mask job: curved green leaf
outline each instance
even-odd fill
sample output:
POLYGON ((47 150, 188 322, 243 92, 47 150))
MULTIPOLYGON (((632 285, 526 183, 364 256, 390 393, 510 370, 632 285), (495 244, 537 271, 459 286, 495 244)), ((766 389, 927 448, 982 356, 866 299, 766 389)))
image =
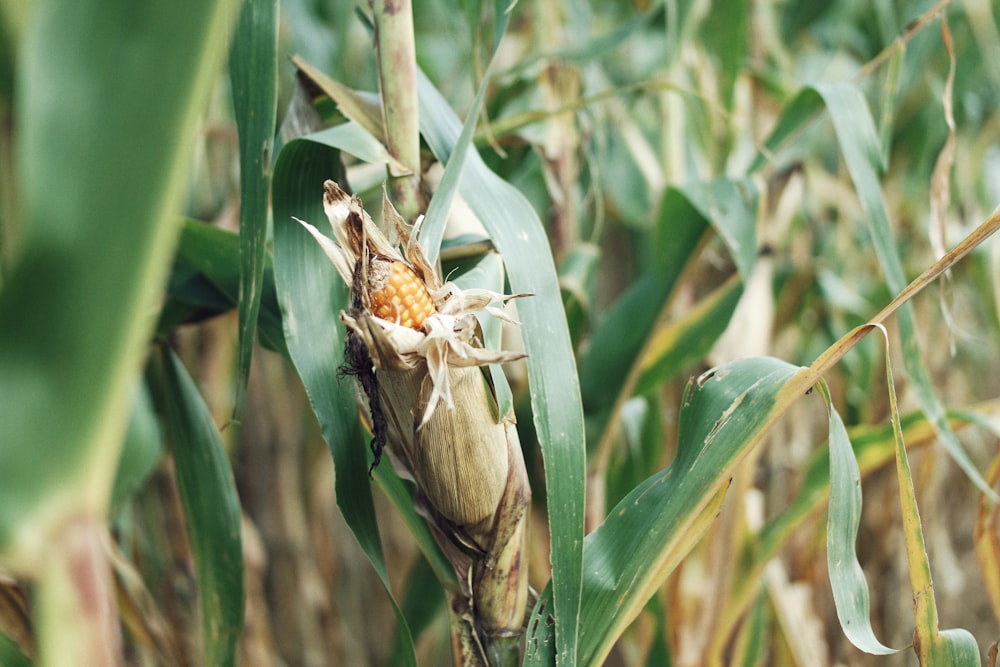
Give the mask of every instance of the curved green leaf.
MULTIPOLYGON (((459 193, 486 228, 504 261, 512 291, 534 294, 517 305, 527 359, 532 409, 544 460, 552 550, 553 581, 555 586, 555 623, 559 665, 577 664, 577 629, 580 607, 585 468, 584 431, 576 366, 560 294, 559 285, 548 240, 538 216, 523 195, 489 169, 475 150, 470 146, 459 184, 459 193)), ((460 136, 462 124, 441 95, 422 74, 419 79, 421 131, 439 160, 447 162, 460 136)))
MULTIPOLYGON (((750 169, 757 170, 766 163, 767 156, 810 121, 824 108, 829 112, 842 154, 861 204, 874 248, 890 291, 899 294, 907 285, 898 249, 893 237, 879 175, 885 168, 882 146, 866 101, 859 88, 851 84, 839 83, 804 88, 787 106, 765 143, 765 150, 758 155, 750 169)), ((904 366, 923 410, 937 431, 944 448, 976 486, 990 498, 997 500, 998 496, 985 481, 949 426, 945 409, 935 391, 920 352, 918 331, 911 306, 907 303, 898 309, 899 334, 903 345, 904 366)))
MULTIPOLYGON (((329 146, 309 139, 297 139, 284 144, 275 166, 273 188, 275 277, 283 318, 287 348, 304 385, 334 459, 337 501, 346 522, 374 567, 393 604, 402 637, 406 665, 416 665, 412 637, 402 612, 392 594, 378 530, 368 474, 367 448, 358 419, 354 388, 349 381, 338 377, 337 370, 343 361, 343 327, 338 314, 348 306, 346 288, 318 245, 292 216, 316 222, 326 218, 321 205, 324 179, 337 177, 340 169, 338 152, 329 146)), ((418 535, 422 522, 415 520, 409 525, 418 535)), ((386 475, 385 466, 379 466, 378 475, 386 475)), ((412 504, 408 496, 402 505, 412 504)))
POLYGON ((242 541, 242 515, 234 478, 221 438, 206 405, 182 363, 170 349, 164 346, 159 348, 154 370, 156 383, 161 389, 160 399, 164 416, 165 431, 175 463, 179 491, 196 566, 204 637, 205 665, 235 665, 236 643, 242 630, 244 607, 244 575, 242 541))
POLYGON ((829 576, 841 628, 853 645, 866 652, 877 655, 889 655, 900 651, 883 645, 875 636, 870 619, 870 596, 865 575, 857 559, 856 548, 857 533, 860 524, 862 499, 858 464, 841 418, 830 402, 828 394, 824 391, 829 414, 830 484, 830 502, 827 523, 827 555, 829 576))
MULTIPOLYGON (((670 467, 639 485, 612 510, 603 524, 586 538, 584 556, 584 582, 580 632, 580 665, 601 665, 615 641, 682 557, 690 550, 713 517, 734 468, 800 393, 809 376, 803 369, 770 357, 745 359, 716 368, 688 385, 680 418, 678 456, 670 467)), ((533 664, 545 664, 553 647, 545 636, 544 617, 535 615, 529 628, 529 655, 533 664)), ((552 592, 547 588, 540 597, 539 608, 544 609, 552 592)))
POLYGON ((116 474, 110 506, 112 517, 121 505, 137 491, 162 458, 164 449, 160 428, 157 422, 147 384, 142 384, 136 391, 133 401, 132 410, 116 474))

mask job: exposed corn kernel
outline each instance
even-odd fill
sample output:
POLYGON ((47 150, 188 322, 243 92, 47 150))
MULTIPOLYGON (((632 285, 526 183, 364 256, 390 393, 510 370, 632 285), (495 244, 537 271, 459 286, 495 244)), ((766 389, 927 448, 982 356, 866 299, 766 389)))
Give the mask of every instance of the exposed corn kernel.
POLYGON ((370 294, 371 311, 375 316, 415 329, 420 329, 426 317, 436 311, 431 297, 424 284, 412 269, 401 261, 391 261, 388 278, 381 287, 370 294))

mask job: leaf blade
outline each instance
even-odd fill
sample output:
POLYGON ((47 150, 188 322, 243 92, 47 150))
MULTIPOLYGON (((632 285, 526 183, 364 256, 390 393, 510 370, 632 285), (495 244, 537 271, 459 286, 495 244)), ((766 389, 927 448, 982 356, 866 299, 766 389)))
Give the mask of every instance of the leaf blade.
POLYGON ((83 512, 104 516, 128 414, 129 399, 153 325, 148 316, 164 280, 179 229, 175 223, 187 175, 186 160, 210 85, 220 70, 235 8, 234 0, 195 1, 136 6, 128 1, 72 3, 37 2, 20 45, 17 102, 19 196, 23 213, 20 257, 6 276, 0 298, 0 419, 5 427, 5 463, 0 468, 0 553, 29 570, 35 568, 40 542, 30 537, 63 515, 83 512), (46 444, 46 466, 38 466, 38 443, 46 444), (69 109, 53 91, 74 99, 69 109), (148 85, 153 72, 158 85, 148 85))
MULTIPOLYGON (((852 644, 864 651, 876 655, 890 655, 899 651, 882 644, 875 636, 870 619, 870 599, 867 581, 857 558, 855 547, 861 515, 861 502, 860 471, 842 420, 832 404, 828 402, 829 418, 830 478, 830 504, 827 523, 827 551, 828 571, 841 628, 852 644)), ((830 398, 824 390, 824 399, 830 398)))
POLYGON ((236 646, 243 625, 244 593, 241 510, 231 467, 216 426, 208 409, 182 363, 169 348, 160 347, 155 373, 162 388, 161 400, 167 436, 175 462, 179 491, 196 566, 204 636, 206 665, 235 665, 236 646))
POLYGON ((234 414, 237 419, 241 412, 249 374, 262 296, 268 222, 270 179, 277 108, 277 26, 278 0, 244 0, 230 52, 230 74, 240 153, 240 273, 238 377, 234 414))
MULTIPOLYGON (((552 548, 553 579, 556 590, 556 640, 559 644, 558 664, 575 665, 582 568, 584 486, 585 478, 584 430, 578 377, 549 243, 537 214, 521 193, 490 170, 470 146, 458 190, 490 234, 505 262, 512 291, 534 294, 517 305, 522 337, 528 357, 529 384, 535 423, 544 458, 552 548)), ((463 126, 435 87, 421 74, 419 79, 421 131, 437 156, 450 156, 463 126)))
POLYGON ((337 377, 337 370, 343 361, 343 330, 337 314, 347 307, 346 288, 320 248, 292 217, 314 220, 325 218, 322 208, 322 184, 325 179, 336 176, 340 169, 338 153, 332 147, 307 139, 296 139, 284 145, 276 163, 273 185, 275 278, 282 312, 287 346, 294 364, 302 380, 334 460, 337 502, 346 522, 374 568, 393 605, 400 631, 402 651, 406 665, 417 665, 412 636, 402 610, 392 594, 367 472, 368 464, 353 394, 348 384, 337 377))

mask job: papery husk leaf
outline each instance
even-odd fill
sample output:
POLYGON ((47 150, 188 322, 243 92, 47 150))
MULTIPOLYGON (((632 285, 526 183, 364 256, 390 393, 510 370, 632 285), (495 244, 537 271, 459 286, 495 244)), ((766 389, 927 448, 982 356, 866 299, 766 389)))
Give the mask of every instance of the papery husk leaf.
POLYGON ((523 549, 531 494, 516 427, 507 421, 504 425, 507 438, 509 461, 509 477, 504 496, 498 507, 494 529, 495 546, 481 565, 476 575, 475 602, 480 621, 488 635, 496 637, 517 635, 521 634, 527 603, 527 561, 523 559, 523 549))
POLYGON ((497 421, 495 403, 480 369, 448 367, 447 371, 453 399, 453 407, 444 406, 434 411, 429 420, 421 426, 419 420, 429 388, 426 363, 422 362, 410 370, 376 370, 384 411, 388 422, 390 442, 402 449, 399 453, 407 462, 418 485, 434 507, 447 519, 465 528, 480 541, 489 531, 498 505, 507 483, 508 461, 505 426, 497 421))
POLYGON ((397 474, 416 483, 415 507, 426 519, 456 573, 463 596, 452 601, 454 653, 461 664, 478 664, 491 654, 510 656, 523 627, 527 601, 527 574, 523 556, 530 488, 512 414, 502 414, 487 366, 524 358, 524 353, 483 348, 482 329, 474 314, 484 310, 510 322, 514 321, 492 304, 512 298, 486 289, 464 289, 442 281, 430 265, 415 238, 387 198, 383 198, 383 222, 389 234, 374 224, 357 199, 351 197, 330 180, 324 185, 324 206, 337 243, 304 222, 352 290, 352 310, 340 316, 348 328, 344 370, 358 379, 369 401, 376 466, 384 444, 397 474), (370 296, 381 288, 385 263, 405 262, 423 282, 435 307, 416 330, 373 315, 370 296))

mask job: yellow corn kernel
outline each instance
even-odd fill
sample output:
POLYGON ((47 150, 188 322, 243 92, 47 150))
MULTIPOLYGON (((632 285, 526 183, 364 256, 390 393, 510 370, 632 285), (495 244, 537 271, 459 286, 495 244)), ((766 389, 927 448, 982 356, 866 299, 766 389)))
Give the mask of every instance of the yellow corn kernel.
POLYGON ((415 329, 420 329, 426 317, 436 311, 431 297, 424 284, 412 269, 401 261, 391 261, 388 278, 380 288, 370 294, 370 301, 372 312, 375 316, 415 329))

